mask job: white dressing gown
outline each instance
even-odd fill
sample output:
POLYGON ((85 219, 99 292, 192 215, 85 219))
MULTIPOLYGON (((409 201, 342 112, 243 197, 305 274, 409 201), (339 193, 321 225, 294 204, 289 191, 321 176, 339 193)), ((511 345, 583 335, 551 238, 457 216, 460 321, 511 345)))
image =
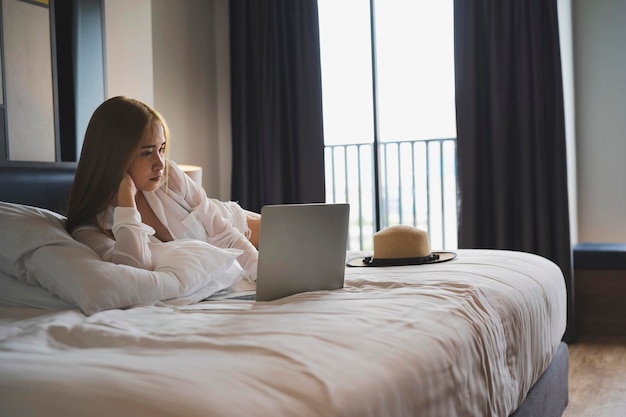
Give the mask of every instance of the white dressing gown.
MULTIPOLYGON (((253 288, 257 270, 258 252, 246 236, 249 232, 244 211, 236 202, 224 202, 214 199, 208 198, 203 188, 186 175, 173 161, 168 161, 168 185, 164 184, 154 192, 143 192, 146 200, 160 221, 167 229, 174 240, 170 245, 190 239, 202 241, 211 244, 206 246, 207 251, 223 248, 233 248, 240 251, 237 260, 242 269, 242 273, 224 284, 234 284, 232 290, 243 290, 253 288)), ((94 226, 88 225, 77 228, 72 234, 74 238, 90 247, 106 261, 147 269, 154 269, 155 256, 161 243, 154 235, 155 230, 142 222, 138 209, 127 207, 110 207, 103 213, 106 227, 112 231, 115 239, 111 239, 94 226)))

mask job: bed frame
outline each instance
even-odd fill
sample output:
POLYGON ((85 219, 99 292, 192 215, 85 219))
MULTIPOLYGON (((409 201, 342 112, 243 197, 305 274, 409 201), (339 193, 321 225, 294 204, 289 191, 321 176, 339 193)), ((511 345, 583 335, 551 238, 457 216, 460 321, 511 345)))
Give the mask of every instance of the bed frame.
POLYGON ((67 200, 76 169, 75 165, 53 164, 47 167, 27 166, 8 166, 0 167, 0 201, 25 204, 48 209, 61 213, 65 212, 67 200))
MULTIPOLYGON (((18 166, 8 166, 0 167, 0 201, 32 205, 63 213, 75 171, 75 166, 62 165, 58 166, 52 164, 46 167, 18 166)), ((568 380, 569 358, 567 345, 562 341, 553 360, 548 368, 529 392, 524 402, 510 417, 560 417, 568 404, 568 380)))

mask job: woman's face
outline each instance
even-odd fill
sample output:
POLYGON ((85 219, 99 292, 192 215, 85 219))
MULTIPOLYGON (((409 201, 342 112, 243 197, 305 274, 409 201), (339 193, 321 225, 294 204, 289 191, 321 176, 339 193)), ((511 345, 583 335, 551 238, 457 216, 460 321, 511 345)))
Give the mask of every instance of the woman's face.
POLYGON ((154 191, 160 186, 165 164, 165 152, 166 142, 164 136, 163 127, 159 124, 155 124, 148 132, 144 138, 140 149, 128 171, 135 184, 136 188, 143 191, 154 191))

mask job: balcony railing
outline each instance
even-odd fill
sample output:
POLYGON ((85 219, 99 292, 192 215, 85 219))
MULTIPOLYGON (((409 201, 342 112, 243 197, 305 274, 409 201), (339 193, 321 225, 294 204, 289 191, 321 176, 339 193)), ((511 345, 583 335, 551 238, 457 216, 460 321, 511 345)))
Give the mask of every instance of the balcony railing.
POLYGON ((406 224, 415 226, 428 232, 432 250, 443 249, 449 250, 457 248, 457 197, 456 174, 456 140, 452 138, 389 142, 378 144, 379 166, 379 193, 375 192, 373 143, 366 143, 325 146, 326 184, 326 202, 349 202, 351 207, 349 250, 373 250, 372 236, 376 230, 376 215, 380 218, 380 229, 395 224, 406 224), (377 205, 375 198, 378 193, 379 201, 377 205))

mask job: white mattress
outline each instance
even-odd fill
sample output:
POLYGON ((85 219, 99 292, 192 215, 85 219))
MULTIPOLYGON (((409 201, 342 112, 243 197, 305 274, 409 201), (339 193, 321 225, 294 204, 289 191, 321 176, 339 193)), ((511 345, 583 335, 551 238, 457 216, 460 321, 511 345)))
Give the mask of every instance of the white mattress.
POLYGON ((0 307, 0 415, 4 417, 25 416, 114 416, 118 417, 205 416, 432 416, 507 416, 524 400, 526 393, 550 363, 566 327, 566 291, 560 268, 543 258, 522 252, 479 250, 460 250, 456 259, 440 264, 382 268, 347 268, 344 290, 301 294, 272 302, 232 301, 207 302, 184 307, 156 305, 101 312, 88 317, 76 310, 55 312, 11 307, 0 307))

